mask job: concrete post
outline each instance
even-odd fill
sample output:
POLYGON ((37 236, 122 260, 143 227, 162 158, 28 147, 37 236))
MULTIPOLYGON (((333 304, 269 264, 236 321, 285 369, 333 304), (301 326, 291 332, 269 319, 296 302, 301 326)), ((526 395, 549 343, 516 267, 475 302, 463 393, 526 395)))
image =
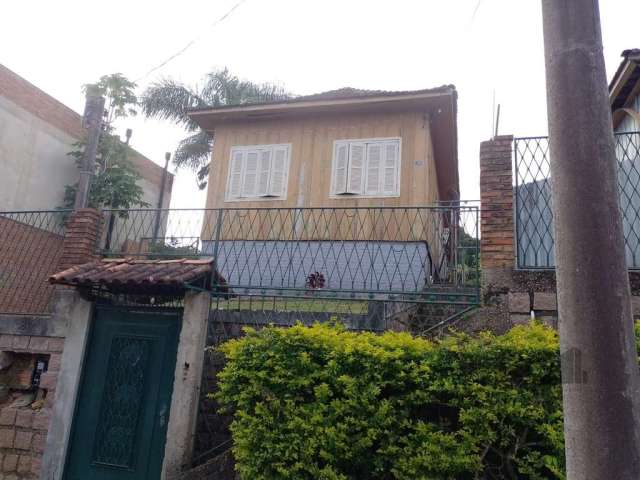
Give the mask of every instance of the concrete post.
POLYGON ((60 369, 56 386, 55 399, 44 452, 40 477, 41 480, 60 480, 62 476, 69 442, 73 416, 80 385, 80 381, 92 318, 92 303, 82 299, 76 290, 67 289, 58 293, 57 299, 58 303, 55 315, 59 315, 67 318, 53 318, 55 322, 66 323, 67 327, 64 349, 62 355, 60 369))
POLYGON ((185 302, 182 325, 178 346, 176 366, 165 448, 162 479, 172 479, 182 472, 184 468, 188 466, 191 458, 194 440, 201 384, 210 307, 210 294, 190 292, 185 296, 185 302))
POLYGON ((622 222, 619 212, 616 161, 602 45, 598 2, 593 0, 542 0, 545 46, 553 210, 556 254, 559 325, 562 359, 564 422, 568 480, 598 480, 605 479, 628 480, 640 478, 640 380, 631 309, 629 281, 624 253, 622 222))
POLYGON ((88 88, 86 95, 86 99, 85 110, 83 118, 83 125, 87 130, 87 142, 85 147, 79 181, 75 199, 74 209, 80 209, 88 206, 91 179, 94 173, 95 163, 102 126, 102 121, 105 103, 105 98, 98 94, 94 88, 88 88))

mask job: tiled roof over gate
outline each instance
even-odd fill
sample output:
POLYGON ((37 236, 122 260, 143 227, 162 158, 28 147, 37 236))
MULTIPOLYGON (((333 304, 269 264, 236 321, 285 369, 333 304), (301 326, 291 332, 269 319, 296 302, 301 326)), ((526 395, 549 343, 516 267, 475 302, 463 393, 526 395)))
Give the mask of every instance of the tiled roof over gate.
MULTIPOLYGON (((100 286, 116 292, 133 293, 175 293, 184 292, 187 284, 205 280, 205 287, 209 287, 213 269, 213 258, 190 258, 155 260, 127 258, 106 259, 75 266, 53 275, 49 279, 49 283, 67 285, 79 287, 93 287, 100 286)), ((218 282, 225 281, 219 277, 218 282)))

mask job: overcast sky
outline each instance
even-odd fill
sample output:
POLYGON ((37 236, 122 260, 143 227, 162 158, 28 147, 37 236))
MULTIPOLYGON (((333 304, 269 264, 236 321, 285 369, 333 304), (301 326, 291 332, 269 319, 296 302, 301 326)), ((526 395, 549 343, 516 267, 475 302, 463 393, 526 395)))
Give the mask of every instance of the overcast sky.
MULTIPOLYGON (((194 39, 199 40, 178 58, 139 81, 140 90, 161 76, 169 76, 195 85, 209 70, 226 66, 236 75, 254 81, 278 82, 295 94, 308 94, 347 86, 372 89, 400 90, 428 88, 453 83, 459 91, 459 150, 462 199, 478 199, 478 143, 491 135, 493 91, 502 107, 500 132, 523 136, 547 134, 540 0, 461 0, 246 0, 224 21, 213 27, 214 22, 232 7, 238 0, 111 0, 107 3, 88 0, 29 1, 4 2, 0 30, 0 62, 78 112, 83 111, 84 99, 80 86, 105 74, 120 72, 132 79, 141 77, 194 39)), ((616 71, 622 49, 639 47, 640 0, 605 0, 600 3, 608 78, 616 71)), ((173 151, 185 132, 170 124, 140 118, 123 120, 118 126, 122 134, 127 127, 135 129, 131 145, 161 165, 166 151, 173 151)), ((180 171, 174 188, 172 207, 204 207, 205 193, 197 191, 192 172, 180 171)))

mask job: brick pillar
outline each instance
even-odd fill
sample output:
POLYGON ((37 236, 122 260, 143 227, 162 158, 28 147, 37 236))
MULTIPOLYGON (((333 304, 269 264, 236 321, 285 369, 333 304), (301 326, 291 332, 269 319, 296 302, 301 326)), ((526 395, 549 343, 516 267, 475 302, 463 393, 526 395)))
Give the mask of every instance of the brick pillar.
POLYGON ((481 258, 483 271, 487 269, 511 269, 515 268, 514 220, 512 174, 512 153, 513 135, 504 135, 481 143, 480 152, 480 187, 481 209, 481 258))
POLYGON ((87 208, 80 209, 72 213, 66 223, 63 244, 63 249, 58 268, 59 272, 72 266, 89 262, 97 259, 96 250, 102 218, 100 212, 94 209, 87 208))

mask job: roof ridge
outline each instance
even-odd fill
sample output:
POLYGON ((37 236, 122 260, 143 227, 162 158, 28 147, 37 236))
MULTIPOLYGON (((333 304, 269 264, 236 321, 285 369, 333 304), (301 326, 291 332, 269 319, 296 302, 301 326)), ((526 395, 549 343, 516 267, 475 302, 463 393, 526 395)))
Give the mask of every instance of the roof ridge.
POLYGON ((212 106, 206 106, 194 108, 187 111, 191 112, 210 111, 222 110, 230 108, 250 108, 255 106, 287 104, 298 103, 308 101, 354 100, 370 98, 378 96, 390 97, 408 95, 432 94, 443 93, 441 94, 456 93, 456 87, 452 84, 446 84, 438 87, 414 90, 388 90, 360 89, 352 87, 342 87, 337 89, 306 95, 301 95, 287 99, 281 99, 263 102, 247 103, 232 105, 224 105, 216 107, 212 106))

